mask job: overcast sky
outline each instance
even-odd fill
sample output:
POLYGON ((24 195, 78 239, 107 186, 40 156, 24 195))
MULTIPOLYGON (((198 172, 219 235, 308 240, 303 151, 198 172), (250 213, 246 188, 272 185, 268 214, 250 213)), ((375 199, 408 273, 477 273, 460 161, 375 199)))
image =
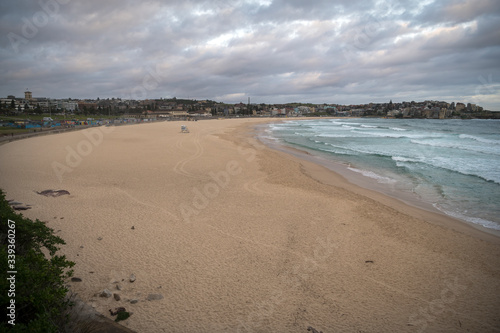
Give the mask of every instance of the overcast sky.
POLYGON ((22 97, 28 88, 35 97, 68 98, 108 98, 115 97, 140 99, 170 97, 213 100, 230 103, 244 102, 267 103, 299 102, 357 104, 372 102, 438 100, 476 103, 488 109, 500 111, 500 1, 496 0, 404 0, 382 1, 354 0, 215 0, 207 1, 173 0, 169 1, 93 0, 14 0, 1 2, 0 97, 11 95, 22 97))

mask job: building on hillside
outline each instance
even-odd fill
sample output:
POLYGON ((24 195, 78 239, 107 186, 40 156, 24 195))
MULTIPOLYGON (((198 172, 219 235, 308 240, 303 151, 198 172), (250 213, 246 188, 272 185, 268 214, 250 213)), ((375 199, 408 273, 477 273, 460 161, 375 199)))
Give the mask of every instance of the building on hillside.
POLYGON ((65 110, 65 111, 74 112, 78 110, 78 103, 73 101, 60 101, 59 105, 58 103, 58 108, 65 110))
POLYGON ((98 105, 97 104, 96 102, 92 101, 93 102, 85 101, 78 101, 78 109, 81 111, 90 111, 97 110, 98 105))

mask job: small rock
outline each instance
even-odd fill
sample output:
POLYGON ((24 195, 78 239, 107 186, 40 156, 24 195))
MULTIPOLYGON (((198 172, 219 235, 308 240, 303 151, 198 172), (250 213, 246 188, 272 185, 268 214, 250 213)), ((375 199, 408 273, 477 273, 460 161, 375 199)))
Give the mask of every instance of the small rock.
POLYGON ((43 190, 45 191, 37 192, 35 193, 42 195, 49 197, 49 196, 53 197, 57 197, 63 195, 67 195, 71 194, 67 191, 65 190, 43 190))
POLYGON ((150 294, 147 296, 147 300, 150 301, 156 300, 160 300, 164 298, 161 294, 150 294))
POLYGON ((12 208, 17 211, 20 210, 26 210, 31 209, 31 207, 23 206, 13 206, 12 208))
POLYGON ((82 279, 78 277, 72 277, 71 280, 73 282, 82 282, 82 279))
POLYGON ((109 311, 112 316, 114 316, 121 312, 125 312, 127 310, 123 307, 118 307, 114 309, 116 310, 114 311, 113 312, 110 308, 109 311))
POLYGON ((102 237, 98 237, 97 240, 100 240, 98 241, 102 240, 102 237))
POLYGON ((84 248, 83 244, 81 247, 80 245, 80 248, 84 248))
POLYGON ((131 305, 132 304, 134 304, 138 303, 138 300, 137 299, 134 299, 130 300, 131 305))
POLYGON ((99 296, 102 297, 110 298, 112 295, 112 294, 108 289, 104 289, 100 294, 99 296))
POLYGON ((136 278, 135 274, 131 274, 129 280, 129 281, 133 283, 136 279, 136 278))
POLYGON ((115 293, 114 292, 113 296, 116 301, 119 301, 121 298, 119 294, 115 293))
POLYGON ((130 228, 133 230, 136 228, 133 226, 130 228))
POLYGON ((310 326, 308 326, 307 331, 312 331, 312 333, 324 333, 321 331, 319 331, 314 328, 310 326))
POLYGON ((116 287, 117 290, 121 291, 123 289, 121 285, 119 284, 117 284, 116 287))

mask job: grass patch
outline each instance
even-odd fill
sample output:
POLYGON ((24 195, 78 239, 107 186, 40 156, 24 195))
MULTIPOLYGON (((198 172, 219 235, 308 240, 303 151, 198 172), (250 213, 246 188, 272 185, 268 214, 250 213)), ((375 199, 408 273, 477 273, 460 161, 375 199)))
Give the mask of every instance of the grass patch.
MULTIPOLYGON (((10 127, 0 126, 0 134, 2 135, 9 134, 14 133, 12 134, 17 134, 28 133, 33 132, 33 129, 23 129, 10 127)), ((39 129, 38 130, 39 132, 39 129)))

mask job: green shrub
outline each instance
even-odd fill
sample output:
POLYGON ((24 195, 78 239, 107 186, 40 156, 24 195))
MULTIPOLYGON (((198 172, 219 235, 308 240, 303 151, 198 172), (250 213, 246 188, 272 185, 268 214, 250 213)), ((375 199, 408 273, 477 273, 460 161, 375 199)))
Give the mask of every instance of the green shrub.
POLYGON ((118 312, 117 317, 115 320, 115 322, 116 322, 120 321, 125 320, 130 317, 130 313, 125 311, 121 311, 123 312, 118 312))
POLYGON ((19 332, 58 332, 65 319, 62 313, 70 303, 65 297, 68 290, 64 284, 64 280, 72 275, 74 263, 67 260, 65 256, 56 255, 60 245, 66 244, 60 237, 54 235, 54 231, 39 220, 33 221, 13 211, 6 201, 2 190, 0 190, 0 271, 8 276, 0 279, 0 305, 4 310, 11 304, 11 300, 15 300, 15 326, 10 323, 12 317, 5 317, 1 319, 0 331, 19 332), (9 241, 15 238, 15 262, 7 261, 13 257, 8 257, 10 248, 12 256, 12 245, 9 249, 9 241), (15 290, 11 290, 11 281, 6 279, 11 276, 15 276, 15 290), (9 229, 15 229, 15 237, 11 231, 9 239, 9 229), (17 271, 9 275, 8 271, 17 271), (8 223, 8 219, 16 223, 8 223))

